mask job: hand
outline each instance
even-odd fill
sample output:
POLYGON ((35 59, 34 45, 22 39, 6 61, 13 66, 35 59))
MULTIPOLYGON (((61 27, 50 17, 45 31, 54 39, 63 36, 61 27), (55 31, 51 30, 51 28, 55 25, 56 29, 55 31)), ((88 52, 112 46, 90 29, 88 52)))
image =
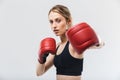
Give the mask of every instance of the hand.
POLYGON ((99 44, 99 41, 97 36, 95 32, 91 27, 89 27, 91 26, 86 23, 80 23, 76 25, 69 29, 66 33, 66 35, 69 41, 77 53, 80 54, 84 52, 85 50, 91 46, 93 46, 99 44))
POLYGON ((38 58, 39 56, 38 61, 42 64, 44 64, 46 61, 46 59, 49 54, 49 53, 54 54, 56 53, 56 40, 55 42, 54 38, 46 37, 48 38, 43 39, 40 43, 40 47, 38 55, 38 58))

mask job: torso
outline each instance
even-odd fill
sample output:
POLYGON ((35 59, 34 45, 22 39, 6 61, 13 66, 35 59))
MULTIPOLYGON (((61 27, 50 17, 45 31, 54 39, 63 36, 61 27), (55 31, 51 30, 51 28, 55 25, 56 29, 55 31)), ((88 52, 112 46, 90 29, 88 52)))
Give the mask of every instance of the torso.
MULTIPOLYGON (((71 45, 70 43, 69 46, 69 51, 71 56, 75 58, 82 59, 83 57, 83 53, 79 54, 74 54, 74 51, 72 46, 71 45)), ((67 42, 63 44, 58 43, 60 44, 58 44, 59 48, 58 47, 57 51, 56 55, 60 55, 64 49, 64 48, 67 43, 67 42)))
POLYGON ((56 78, 56 80, 81 80, 81 76, 71 76, 61 75, 57 75, 56 78))
MULTIPOLYGON (((61 76, 61 74, 57 74, 56 78, 57 76, 57 80, 80 80, 80 75, 75 76, 73 75, 66 75, 62 74, 61 76)), ((72 50, 70 45, 68 46, 69 52, 71 57, 74 57, 72 58, 78 60, 81 59, 79 60, 83 59, 83 55, 81 54, 74 54, 73 50, 72 50)), ((67 42, 63 44, 60 44, 58 49, 57 52, 56 56, 60 56, 64 53, 61 52, 63 52, 65 47, 67 43, 67 42), (61 53, 62 53, 62 54, 61 55, 61 53)), ((66 58, 65 62, 67 60, 66 58)), ((68 64, 69 64, 69 63, 68 62, 68 64)), ((71 63, 70 62, 70 64, 71 64, 71 63)), ((61 65, 60 64, 60 66, 61 66, 61 65)), ((66 64, 66 66, 67 66, 67 65, 66 64)))

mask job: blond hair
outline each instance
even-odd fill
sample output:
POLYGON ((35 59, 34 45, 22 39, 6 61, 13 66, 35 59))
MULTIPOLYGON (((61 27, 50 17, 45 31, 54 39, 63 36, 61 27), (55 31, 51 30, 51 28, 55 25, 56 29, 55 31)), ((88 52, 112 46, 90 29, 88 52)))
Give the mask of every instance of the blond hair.
POLYGON ((62 5, 56 5, 54 6, 49 10, 48 15, 49 15, 51 11, 56 12, 63 16, 66 20, 66 22, 71 22, 71 24, 69 24, 69 28, 70 26, 71 28, 72 24, 71 14, 69 10, 66 6, 62 5))

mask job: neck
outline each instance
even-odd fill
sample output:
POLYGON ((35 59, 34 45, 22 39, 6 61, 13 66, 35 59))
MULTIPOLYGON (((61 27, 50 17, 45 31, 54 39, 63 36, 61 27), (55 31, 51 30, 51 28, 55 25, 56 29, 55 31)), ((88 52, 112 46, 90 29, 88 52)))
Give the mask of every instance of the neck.
POLYGON ((61 43, 64 43, 68 41, 65 35, 60 37, 61 41, 61 43))

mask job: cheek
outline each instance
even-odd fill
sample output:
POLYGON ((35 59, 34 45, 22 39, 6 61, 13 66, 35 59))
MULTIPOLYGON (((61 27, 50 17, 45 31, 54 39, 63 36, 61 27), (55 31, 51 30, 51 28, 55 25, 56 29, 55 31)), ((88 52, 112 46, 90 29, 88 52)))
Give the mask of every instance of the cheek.
POLYGON ((49 26, 51 30, 53 29, 51 23, 49 26))
POLYGON ((66 25, 65 22, 61 22, 59 25, 59 26, 62 30, 66 29, 66 25))
POLYGON ((66 31, 66 24, 62 24, 60 30, 61 34, 64 34, 66 31))

